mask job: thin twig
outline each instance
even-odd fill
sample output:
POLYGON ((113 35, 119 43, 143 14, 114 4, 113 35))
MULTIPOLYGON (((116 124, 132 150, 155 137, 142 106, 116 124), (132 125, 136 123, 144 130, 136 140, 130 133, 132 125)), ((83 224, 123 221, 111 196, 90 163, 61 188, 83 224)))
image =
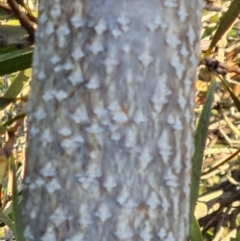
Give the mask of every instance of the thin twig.
POLYGON ((29 40, 33 43, 34 41, 35 29, 32 23, 26 15, 19 10, 18 5, 15 0, 8 0, 8 3, 19 20, 22 27, 26 30, 29 35, 29 40))
POLYGON ((221 162, 214 166, 210 169, 202 173, 202 175, 205 175, 210 173, 218 168, 222 165, 229 161, 237 155, 240 151, 240 149, 238 150, 231 155, 221 162))

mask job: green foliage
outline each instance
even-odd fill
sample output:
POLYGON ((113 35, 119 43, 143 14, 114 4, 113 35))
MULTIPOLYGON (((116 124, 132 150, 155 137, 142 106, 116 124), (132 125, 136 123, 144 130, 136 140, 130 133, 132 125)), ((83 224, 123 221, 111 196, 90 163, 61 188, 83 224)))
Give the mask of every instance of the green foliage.
POLYGON ((216 32, 207 51, 206 55, 209 56, 210 56, 212 50, 216 45, 221 38, 232 25, 236 19, 237 19, 240 12, 240 1, 238 0, 233 0, 228 10, 223 16, 218 27, 216 32))
POLYGON ((202 165, 203 157, 207 135, 210 118, 214 93, 215 90, 216 80, 214 75, 212 75, 211 85, 210 86, 206 99, 203 109, 200 116, 196 130, 195 139, 195 148, 192 165, 191 185, 190 194, 190 220, 191 220, 190 224, 192 224, 193 220, 195 205, 198 197, 199 183, 200 178, 202 170, 202 165))
POLYGON ((9 74, 20 70, 24 70, 30 68, 32 63, 33 47, 29 47, 21 50, 15 50, 8 53, 2 54, 2 56, 0 52, 0 76, 7 74, 9 74))
POLYGON ((190 224, 190 234, 189 236, 191 241, 203 241, 203 240, 202 234, 197 220, 194 215, 192 221, 190 224))
POLYGON ((229 93, 235 105, 235 106, 238 110, 240 113, 240 101, 238 97, 237 97, 229 86, 226 80, 224 80, 226 79, 220 76, 218 76, 222 82, 222 83, 225 88, 229 93))
POLYGON ((17 180, 15 162, 13 156, 12 158, 11 156, 10 165, 13 174, 12 177, 13 178, 12 183, 12 204, 13 218, 15 221, 15 236, 17 241, 23 241, 25 240, 23 234, 23 226, 22 222, 21 209, 19 203, 19 199, 17 187, 17 180))
POLYGON ((11 103, 15 101, 17 96, 19 95, 22 90, 24 86, 28 81, 32 73, 32 69, 27 69, 23 71, 20 71, 14 79, 9 87, 5 93, 1 98, 0 96, 0 110, 2 110, 8 106, 11 103))

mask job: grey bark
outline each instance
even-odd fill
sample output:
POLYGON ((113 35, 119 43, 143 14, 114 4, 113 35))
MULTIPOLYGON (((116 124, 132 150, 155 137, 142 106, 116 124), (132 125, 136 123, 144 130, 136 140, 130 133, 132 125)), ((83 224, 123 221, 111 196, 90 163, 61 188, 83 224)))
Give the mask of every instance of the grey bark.
POLYGON ((39 8, 39 16, 33 65, 34 70, 31 94, 28 106, 28 133, 27 174, 25 179, 23 213, 26 240, 59 241, 94 241, 141 240, 145 241, 166 240, 186 240, 189 223, 189 191, 191 164, 193 149, 193 116, 195 75, 197 66, 201 11, 200 6, 201 0, 120 0, 98 0, 78 1, 41 0, 39 8))

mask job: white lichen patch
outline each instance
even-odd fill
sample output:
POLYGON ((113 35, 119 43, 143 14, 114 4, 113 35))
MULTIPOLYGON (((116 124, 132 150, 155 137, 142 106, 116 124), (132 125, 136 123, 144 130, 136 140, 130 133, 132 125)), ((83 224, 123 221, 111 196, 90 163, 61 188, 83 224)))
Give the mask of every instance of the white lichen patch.
POLYGON ((79 123, 83 124, 88 123, 89 119, 88 112, 87 114, 86 106, 84 105, 81 106, 76 108, 75 113, 70 115, 70 118, 73 119, 76 124, 81 124, 79 123))
POLYGON ((99 134, 103 132, 104 130, 101 126, 95 123, 93 123, 90 127, 86 127, 86 131, 93 134, 99 134))
POLYGON ((173 113, 169 113, 167 119, 167 123, 171 125, 173 129, 177 131, 181 131, 183 128, 182 122, 181 121, 179 115, 173 113))
POLYGON ((164 0, 163 4, 165 7, 174 8, 178 6, 178 4, 176 0, 164 0))
POLYGON ((127 188, 125 186, 120 193, 117 198, 117 202, 121 205, 123 205, 127 200, 129 196, 129 192, 127 188))
POLYGON ((54 33, 54 27, 52 22, 50 21, 46 24, 45 33, 48 37, 49 36, 54 33))
POLYGON ((153 156, 151 156, 149 152, 149 148, 147 147, 145 147, 142 152, 141 151, 139 155, 140 169, 142 171, 144 171, 152 160, 153 160, 153 156))
POLYGON ((189 55, 189 51, 187 49, 185 44, 183 44, 181 45, 180 54, 185 57, 189 55))
POLYGON ((71 73, 68 77, 68 79, 73 86, 77 86, 75 85, 80 84, 84 82, 84 81, 81 70, 78 65, 75 70, 72 72, 71 73))
POLYGON ((105 20, 104 19, 100 19, 94 28, 98 35, 102 35, 104 31, 105 32, 107 29, 107 25, 105 20))
POLYGON ((158 16, 154 19, 153 23, 154 25, 159 26, 160 26, 161 29, 165 29, 169 27, 167 26, 169 26, 167 22, 163 21, 160 16, 158 16))
POLYGON ((74 66, 71 60, 68 59, 63 66, 63 69, 68 71, 69 70, 75 69, 74 68, 74 66))
POLYGON ((86 85, 87 88, 90 89, 98 89, 100 86, 100 82, 97 75, 95 75, 91 77, 89 81, 86 85))
POLYGON ((89 155, 92 160, 97 159, 101 154, 100 150, 99 150, 95 149, 97 150, 92 150, 89 155))
POLYGON ((185 80, 184 78, 184 91, 187 96, 190 92, 191 87, 193 83, 192 82, 190 79, 186 78, 185 80))
POLYGON ((82 143, 80 144, 84 143, 84 141, 83 137, 79 134, 80 135, 76 135, 72 137, 72 140, 77 144, 82 143))
POLYGON ((135 145, 137 141, 137 137, 136 132, 132 131, 134 130, 130 128, 128 128, 126 132, 126 135, 125 144, 127 148, 131 148, 135 147, 135 145))
POLYGON ((61 24, 56 30, 56 35, 57 33, 58 37, 66 36, 69 35, 70 31, 70 30, 67 26, 66 24, 61 24))
POLYGON ((161 156, 165 164, 167 164, 169 160, 169 158, 173 155, 172 146, 168 143, 170 142, 169 139, 169 134, 167 130, 165 128, 162 132, 157 144, 158 150, 159 148, 159 153, 161 156))
POLYGON ((83 203, 83 205, 82 203, 79 210, 79 214, 80 218, 78 221, 82 226, 84 228, 85 228, 90 225, 92 224, 92 220, 90 215, 90 211, 87 206, 87 205, 83 203))
POLYGON ((144 227, 145 228, 141 229, 140 234, 141 239, 144 241, 151 241, 153 237, 152 231, 153 231, 154 226, 147 220, 146 222, 145 220, 144 227))
POLYGON ((111 34, 115 37, 113 38, 117 38, 122 35, 122 31, 117 28, 115 28, 111 30, 111 34))
POLYGON ((149 197, 146 202, 147 205, 152 209, 156 209, 161 203, 158 196, 155 192, 152 191, 149 197))
POLYGON ((28 224, 25 228, 24 232, 24 236, 25 238, 30 240, 34 240, 34 237, 32 233, 29 225, 28 224))
POLYGON ((180 173, 181 169, 182 169, 181 158, 181 136, 177 134, 179 134, 179 132, 175 132, 176 146, 176 150, 177 150, 174 157, 172 167, 175 173, 180 173))
POLYGON ((58 4, 54 4, 51 8, 50 13, 50 17, 51 15, 52 19, 57 19, 60 15, 61 17, 61 10, 59 2, 58 4))
POLYGON ((103 187, 108 191, 109 194, 117 185, 117 184, 113 176, 109 175, 108 175, 103 183, 103 187))
POLYGON ((93 42, 89 47, 90 51, 95 55, 96 55, 101 52, 104 51, 104 50, 101 39, 100 38, 96 38, 93 42))
POLYGON ((116 101, 112 101, 110 105, 108 107, 109 110, 112 111, 121 111, 121 108, 118 102, 116 101))
MULTIPOLYGON (((169 202, 169 201, 165 195, 163 195, 163 190, 161 190, 160 189, 159 194, 161 197, 161 206, 164 213, 166 214, 171 206, 169 202)), ((167 226, 167 223, 165 223, 165 226, 167 226)))
POLYGON ((83 27, 85 25, 86 21, 87 20, 82 18, 78 15, 73 15, 73 18, 72 16, 70 20, 72 25, 72 26, 76 28, 83 27))
POLYGON ((45 129, 41 135, 41 139, 47 143, 51 143, 53 140, 53 135, 50 131, 49 129, 45 129))
POLYGON ((180 19, 181 22, 184 22, 186 20, 189 15, 185 9, 183 3, 180 5, 180 7, 178 11, 178 15, 180 19))
POLYGON ((34 114, 34 117, 38 120, 40 121, 41 120, 45 118, 46 117, 46 113, 43 107, 41 105, 34 114))
POLYGON ((68 136, 72 134, 72 130, 68 127, 66 126, 62 126, 64 127, 61 127, 58 131, 59 134, 63 136, 68 136))
POLYGON ((60 144, 62 148, 63 148, 67 155, 73 155, 73 154, 75 151, 77 147, 76 142, 71 138, 67 138, 69 139, 65 139, 61 140, 60 144))
MULTIPOLYGON (((122 47, 122 49, 125 53, 129 53, 131 51, 131 47, 129 43, 124 43, 122 47)), ((128 71, 129 71, 129 70, 128 69, 128 71)))
POLYGON ((55 73, 58 73, 63 70, 63 66, 59 64, 57 65, 53 68, 53 69, 55 73))
POLYGON ((159 24, 157 24, 154 22, 150 22, 147 24, 147 28, 149 29, 151 33, 155 32, 159 27, 159 24))
POLYGON ((117 19, 117 21, 120 25, 122 29, 124 32, 128 32, 129 30, 129 25, 130 21, 126 16, 124 13, 117 19))
POLYGON ((84 54, 80 46, 76 46, 73 51, 75 51, 70 55, 72 56, 74 60, 77 60, 75 61, 82 59, 80 58, 84 57, 84 54))
POLYGON ((102 171, 100 165, 96 163, 91 163, 88 165, 87 174, 90 179, 98 178, 102 176, 102 171))
POLYGON ((136 123, 143 123, 148 121, 147 117, 142 113, 144 112, 140 109, 138 109, 134 115, 133 117, 133 121, 136 123))
POLYGON ((63 90, 58 90, 60 91, 55 91, 54 94, 55 98, 60 102, 67 98, 68 95, 67 92, 66 92, 63 90))
POLYGON ((111 132, 110 139, 116 141, 117 141, 121 139, 121 134, 118 132, 113 132, 112 134, 111 132))
POLYGON ((52 226, 49 225, 47 228, 47 231, 42 235, 41 240, 42 241, 47 241, 51 240, 53 241, 57 241, 56 234, 52 226))
POLYGON ((178 102, 181 109, 184 110, 185 107, 187 103, 187 101, 184 95, 183 96, 183 92, 181 88, 179 91, 178 102))
POLYGON ((43 13, 38 17, 38 22, 41 24, 45 24, 43 23, 47 22, 48 18, 46 14, 44 13, 43 13))
POLYGON ((45 183, 45 181, 41 178, 37 178, 37 180, 35 182, 36 186, 39 187, 43 186, 45 183))
POLYGON ((150 99, 151 101, 154 105, 154 110, 158 113, 160 113, 162 110, 163 106, 167 103, 168 103, 168 96, 173 92, 167 87, 166 83, 167 77, 165 73, 159 77, 157 81, 157 85, 155 88, 154 93, 151 99, 150 99))
POLYGON ((154 59, 149 53, 150 52, 145 51, 147 52, 142 53, 139 57, 138 60, 142 63, 145 68, 147 68, 154 59))
POLYGON ((106 59, 104 64, 106 69, 106 73, 108 74, 112 74, 113 72, 119 64, 119 62, 114 54, 111 52, 112 53, 108 55, 106 59))
POLYGON ((49 102, 50 101, 53 99, 54 95, 55 92, 52 90, 47 90, 43 95, 42 97, 45 102, 49 102))
POLYGON ((30 136, 31 138, 35 137, 37 133, 38 135, 39 131, 39 128, 38 128, 34 125, 33 125, 29 128, 30 130, 29 129, 30 136))
POLYGON ((192 118, 192 116, 191 112, 189 108, 187 108, 184 113, 185 121, 188 125, 189 124, 192 118))
POLYGON ((179 186, 179 182, 178 178, 171 168, 168 168, 165 173, 164 176, 165 184, 168 186, 173 188, 174 190, 179 186))
POLYGON ((65 241, 84 241, 84 233, 76 233, 74 236, 67 240, 65 241))
POLYGON ((176 48, 181 42, 180 40, 175 33, 172 32, 174 31, 169 30, 167 33, 166 43, 173 49, 177 49, 176 48))
POLYGON ((100 204, 96 213, 95 214, 96 216, 100 218, 101 221, 104 222, 112 216, 109 209, 106 204, 102 203, 104 204, 100 204))
POLYGON ((158 237, 162 240, 166 240, 163 238, 165 238, 167 234, 166 229, 163 228, 162 227, 158 233, 158 237))
POLYGON ((43 70, 39 70, 38 74, 37 75, 38 80, 41 80, 39 81, 44 80, 46 79, 46 75, 44 71, 43 70))
POLYGON ((50 215, 51 224, 52 222, 56 228, 57 227, 64 222, 68 220, 67 219, 65 212, 64 214, 64 209, 61 207, 57 207, 57 209, 55 209, 54 213, 50 215))
POLYGON ((61 189, 61 187, 59 183, 55 177, 53 180, 46 184, 46 188, 48 193, 52 194, 53 193, 57 190, 61 189))
POLYGON ((126 215, 122 215, 117 222, 116 230, 115 233, 114 231, 115 237, 116 235, 119 240, 129 239, 133 237, 134 235, 134 233, 130 225, 129 226, 128 217, 126 215))
POLYGON ((187 35, 188 40, 191 46, 193 45, 195 40, 196 40, 197 37, 195 32, 192 26, 190 25, 189 24, 187 35))
POLYGON ((164 241, 175 241, 176 240, 173 235, 171 231, 169 233, 168 231, 166 238, 165 236, 164 241))
POLYGON ((40 174, 45 177, 52 177, 56 176, 56 168, 51 164, 53 163, 49 162, 40 170, 40 174))
POLYGON ((181 79, 183 75, 183 73, 186 69, 186 68, 182 62, 180 60, 178 55, 176 54, 178 53, 174 53, 171 59, 170 64, 175 69, 178 79, 181 79))
POLYGON ((113 112, 112 119, 117 123, 122 124, 128 121, 128 118, 126 114, 122 111, 116 111, 118 112, 113 112))
POLYGON ((104 108, 103 103, 102 104, 99 100, 99 103, 94 107, 93 112, 96 116, 97 115, 98 118, 102 118, 101 117, 106 115, 107 114, 107 110, 104 108))

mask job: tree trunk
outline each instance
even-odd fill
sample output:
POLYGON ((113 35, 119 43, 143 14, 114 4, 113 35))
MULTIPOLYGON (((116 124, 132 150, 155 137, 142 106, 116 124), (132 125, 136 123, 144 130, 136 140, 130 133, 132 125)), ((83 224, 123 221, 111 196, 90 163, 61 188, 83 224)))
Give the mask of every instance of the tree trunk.
POLYGON ((189 202, 191 159, 193 152, 193 117, 195 73, 198 61, 198 50, 200 26, 201 0, 80 0, 63 1, 55 0, 41 0, 39 8, 39 15, 33 64, 34 70, 31 94, 28 106, 28 134, 27 173, 25 181, 23 209, 24 231, 26 240, 43 241, 113 241, 122 240, 135 241, 176 240, 181 241, 186 240, 189 223, 189 202))

